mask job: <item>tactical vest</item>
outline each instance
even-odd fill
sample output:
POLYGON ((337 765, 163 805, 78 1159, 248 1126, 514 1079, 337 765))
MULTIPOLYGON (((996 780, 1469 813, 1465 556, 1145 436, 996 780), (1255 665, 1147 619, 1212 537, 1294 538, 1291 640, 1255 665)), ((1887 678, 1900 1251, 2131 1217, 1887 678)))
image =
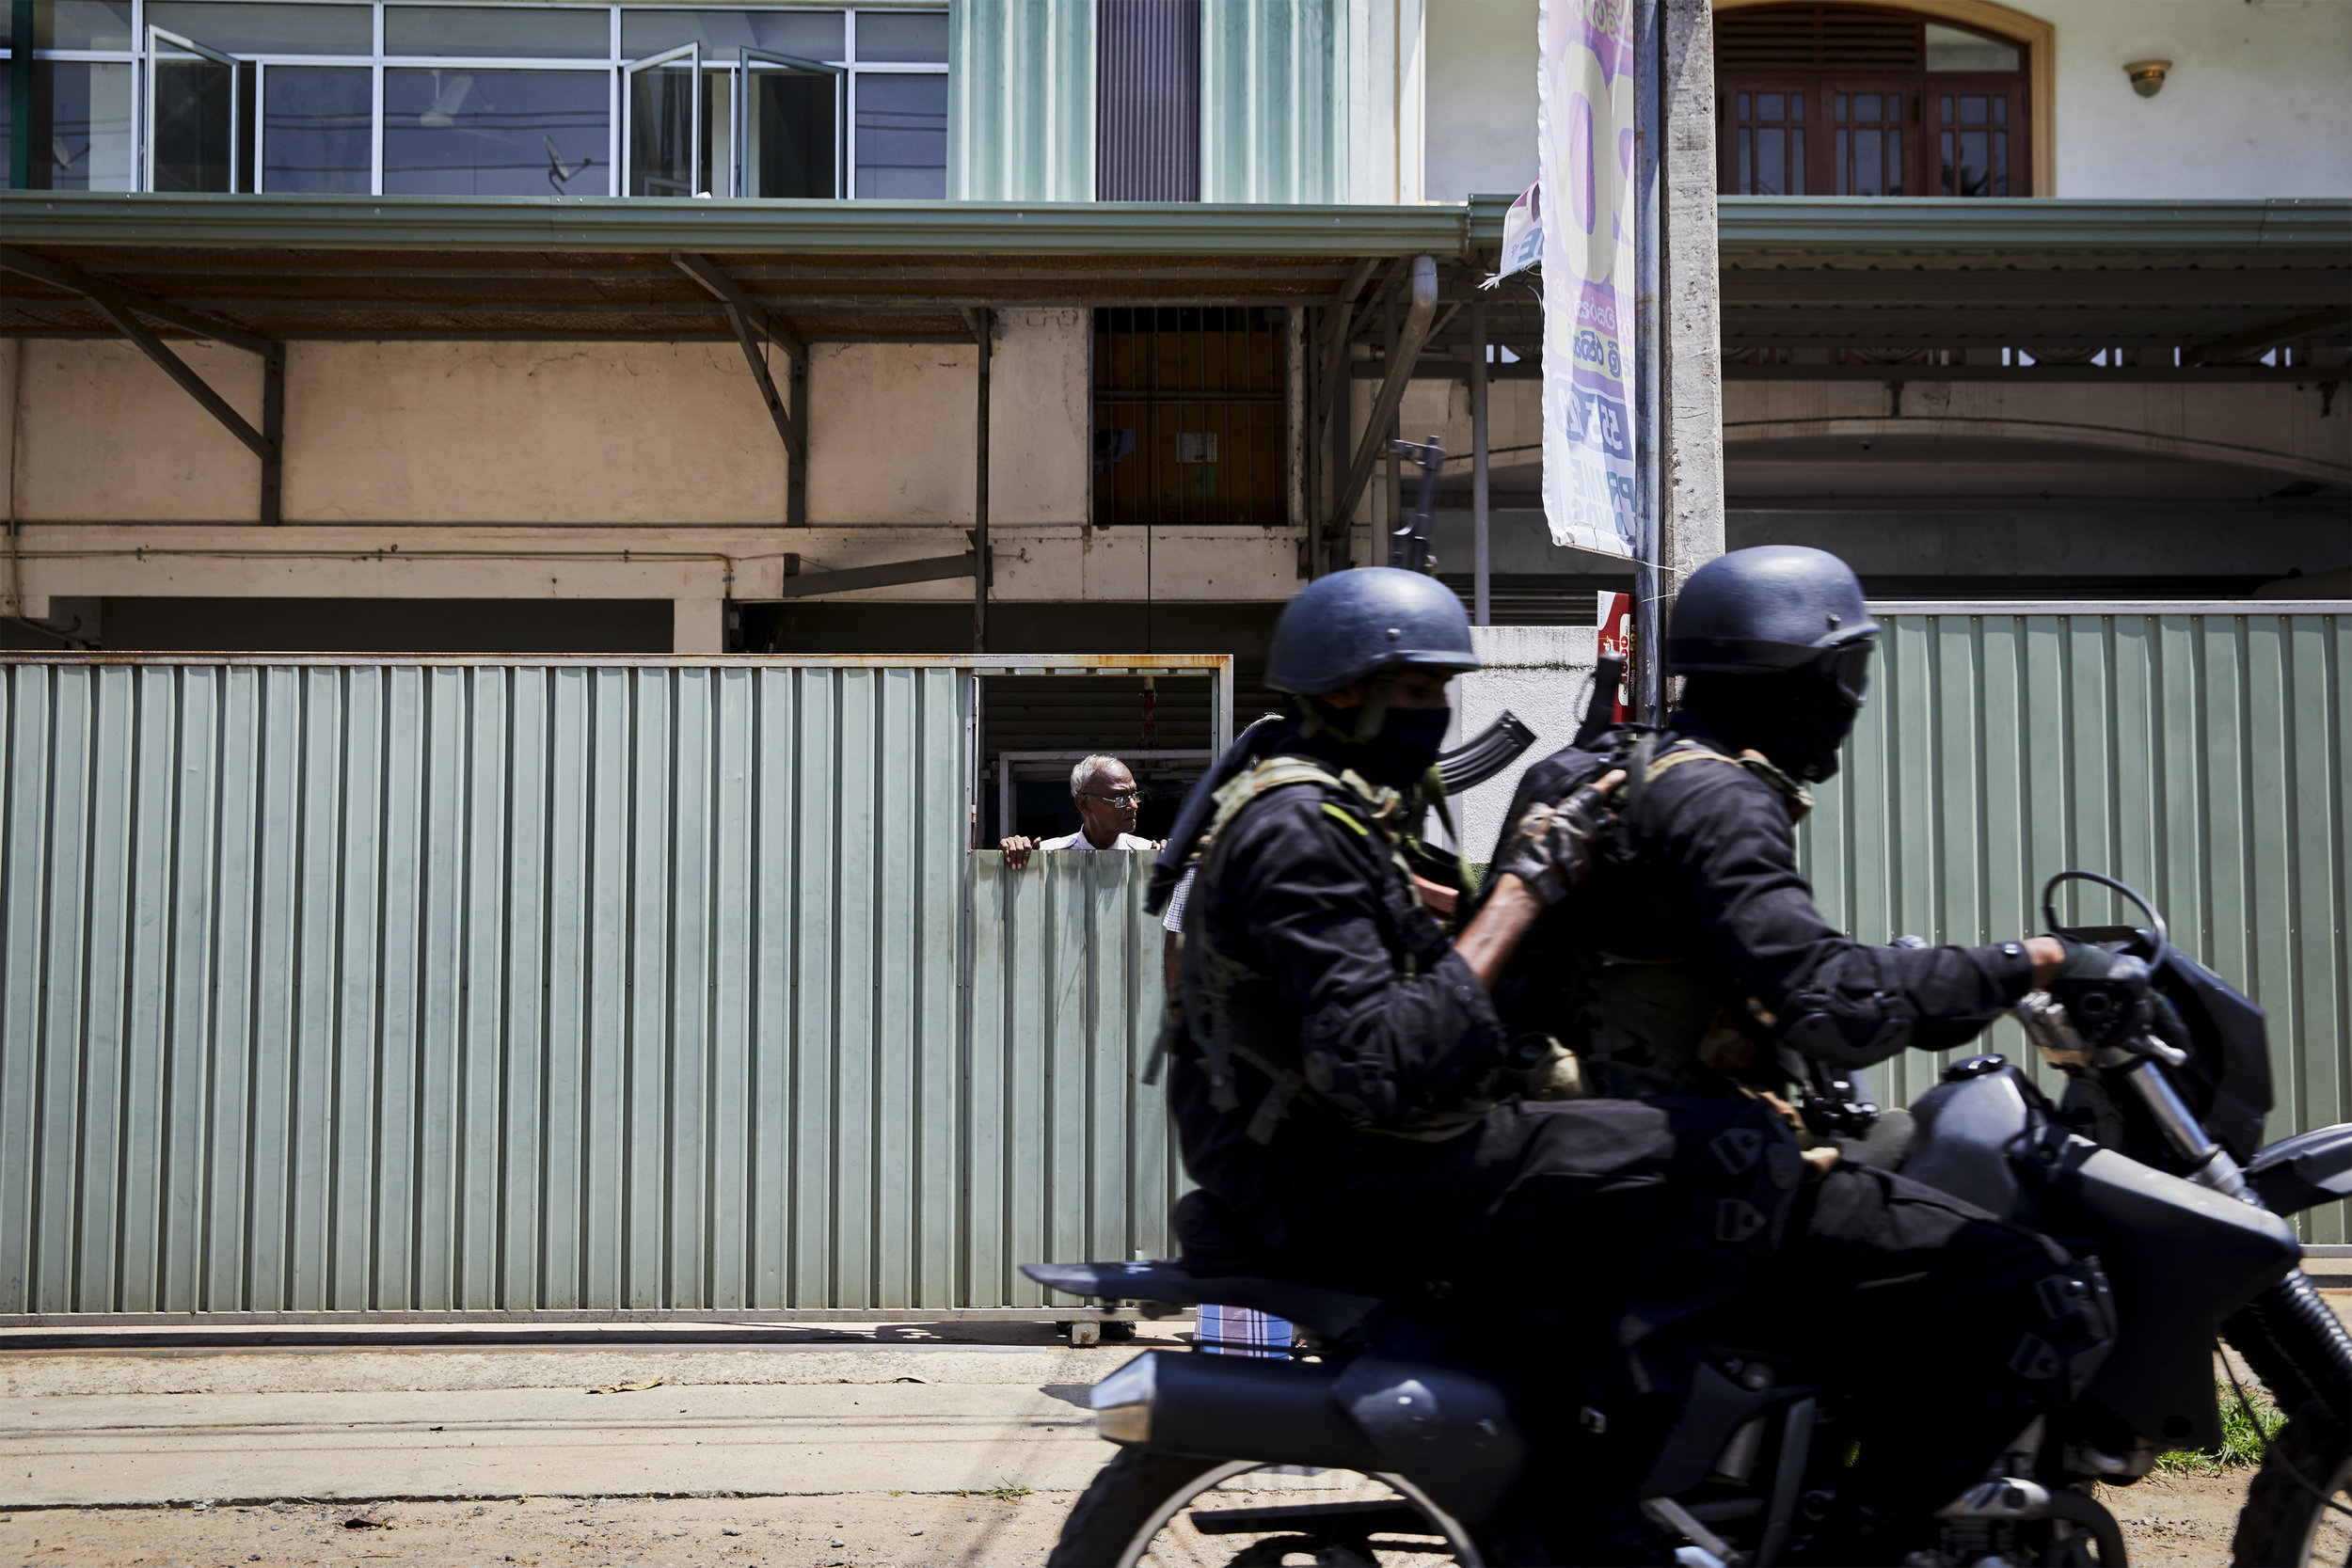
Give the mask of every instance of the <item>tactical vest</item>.
MULTIPOLYGON (((1578 1020, 1576 1049, 1593 1082, 1607 1093, 1629 1094, 1726 1086, 1758 1063, 1757 1037, 1724 1006, 1724 988, 1711 978, 1702 958, 1687 954, 1665 959, 1635 959, 1608 951, 1606 928, 1589 914, 1580 964, 1580 990, 1584 1000, 1578 1020)), ((1638 844, 1650 785, 1675 768, 1699 763, 1736 767, 1758 777, 1785 798, 1793 822, 1812 808, 1811 796, 1800 785, 1761 756, 1733 757, 1692 741, 1648 732, 1631 744, 1618 761, 1629 776, 1611 796, 1620 818, 1613 856, 1619 864, 1639 866, 1638 844)), ((1653 878, 1643 884, 1661 929, 1672 923, 1653 878)), ((1751 998, 1749 1012, 1761 1011, 1751 998)))
POLYGON ((1283 1004, 1274 978, 1216 947, 1202 912, 1216 906, 1225 864, 1224 830, 1252 803, 1274 789, 1311 784, 1323 792, 1322 812, 1373 847, 1380 874, 1375 889, 1383 939, 1404 980, 1427 972, 1451 950, 1451 939, 1420 897, 1411 864, 1413 854, 1427 854, 1410 830, 1420 812, 1419 797, 1369 784, 1352 769, 1335 774, 1319 760, 1278 754, 1237 776, 1216 792, 1216 815, 1200 840, 1181 960, 1179 995, 1171 1003, 1160 1047, 1198 1059, 1208 1079, 1212 1108, 1226 1115, 1243 1112, 1234 1064, 1246 1062, 1270 1080, 1273 1087, 1248 1113, 1248 1137, 1266 1144, 1295 1103, 1303 1101, 1363 1132, 1418 1141, 1444 1141, 1470 1130, 1496 1104, 1491 1099, 1469 1100, 1405 1127, 1375 1126, 1317 1092, 1298 1037, 1302 1022, 1283 1004))

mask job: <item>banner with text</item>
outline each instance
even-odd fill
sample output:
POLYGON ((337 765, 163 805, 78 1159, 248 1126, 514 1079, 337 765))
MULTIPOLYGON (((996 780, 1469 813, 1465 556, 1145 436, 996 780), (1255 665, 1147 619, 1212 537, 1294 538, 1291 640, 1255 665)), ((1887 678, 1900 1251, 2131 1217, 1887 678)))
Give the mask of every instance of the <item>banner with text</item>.
POLYGON ((1538 166, 1545 308, 1543 355, 1544 499, 1553 544, 1628 558, 1635 554, 1633 287, 1635 273, 1631 204, 1634 124, 1631 0, 1542 0, 1540 14, 1538 166))

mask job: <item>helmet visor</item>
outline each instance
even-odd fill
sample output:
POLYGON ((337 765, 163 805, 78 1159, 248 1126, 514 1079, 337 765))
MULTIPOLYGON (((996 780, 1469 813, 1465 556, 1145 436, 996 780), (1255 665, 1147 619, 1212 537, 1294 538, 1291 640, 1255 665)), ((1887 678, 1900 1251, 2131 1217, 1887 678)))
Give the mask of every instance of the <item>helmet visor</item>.
POLYGON ((1830 650, 1826 657, 1827 670, 1842 700, 1856 708, 1863 707, 1867 698, 1869 659, 1875 644, 1874 640, 1866 638, 1830 650))

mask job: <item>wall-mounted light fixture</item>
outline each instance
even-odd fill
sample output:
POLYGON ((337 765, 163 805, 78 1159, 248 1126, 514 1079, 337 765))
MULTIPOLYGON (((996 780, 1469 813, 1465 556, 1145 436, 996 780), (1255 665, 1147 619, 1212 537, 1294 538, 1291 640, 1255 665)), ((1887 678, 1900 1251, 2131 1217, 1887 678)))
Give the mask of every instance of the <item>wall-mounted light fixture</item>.
POLYGON ((2152 59, 2130 63, 2123 67, 2136 93, 2144 98, 2152 98, 2161 90, 2173 63, 2169 60, 2152 59))

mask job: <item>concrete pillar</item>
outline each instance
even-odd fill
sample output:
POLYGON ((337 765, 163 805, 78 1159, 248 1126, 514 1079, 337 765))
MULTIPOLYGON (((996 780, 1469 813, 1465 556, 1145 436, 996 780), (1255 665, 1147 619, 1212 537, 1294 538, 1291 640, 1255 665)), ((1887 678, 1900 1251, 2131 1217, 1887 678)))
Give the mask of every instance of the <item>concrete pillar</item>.
POLYGON ((673 652, 679 655, 716 655, 725 653, 725 600, 717 598, 677 598, 673 601, 674 608, 673 652))
POLYGON ((1669 603, 1687 575, 1725 548, 1716 194, 1716 143, 1710 0, 1660 0, 1662 51, 1661 277, 1664 309, 1661 417, 1662 591, 1669 603))

